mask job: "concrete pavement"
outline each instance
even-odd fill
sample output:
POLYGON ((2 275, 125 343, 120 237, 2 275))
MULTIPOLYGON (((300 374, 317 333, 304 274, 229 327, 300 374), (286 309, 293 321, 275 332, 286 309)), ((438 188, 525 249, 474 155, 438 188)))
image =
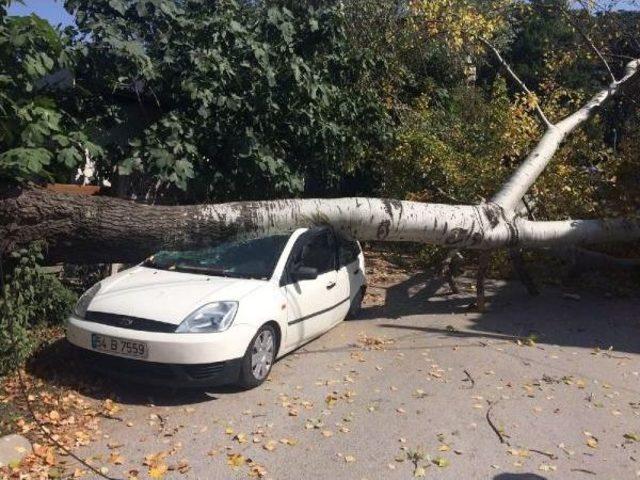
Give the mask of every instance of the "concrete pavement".
POLYGON ((184 392, 114 384, 112 395, 122 406, 121 421, 103 420, 100 440, 79 451, 97 466, 107 466, 109 476, 121 478, 136 474, 140 479, 164 472, 164 478, 209 479, 269 478, 278 479, 404 479, 411 478, 520 480, 533 479, 631 479, 640 477, 640 298, 614 299, 579 291, 580 298, 564 296, 560 289, 546 289, 539 298, 528 297, 520 285, 492 282, 488 289, 492 301, 487 314, 470 313, 466 308, 473 298, 470 292, 450 297, 430 275, 397 275, 385 284, 373 285, 367 307, 358 320, 345 323, 275 364, 269 383, 250 391, 184 392))

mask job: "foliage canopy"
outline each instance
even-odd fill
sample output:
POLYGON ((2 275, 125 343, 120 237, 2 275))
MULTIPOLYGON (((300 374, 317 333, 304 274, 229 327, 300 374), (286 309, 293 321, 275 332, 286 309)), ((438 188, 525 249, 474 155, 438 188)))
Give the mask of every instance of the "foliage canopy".
MULTIPOLYGON (((373 0, 306 2, 298 0, 219 0, 66 0, 65 7, 75 15, 76 26, 61 30, 36 17, 9 17, 6 13, 7 0, 0 0, 0 177, 4 182, 73 181, 79 168, 93 182, 109 181, 117 194, 157 202, 219 201, 290 196, 369 194, 447 201, 473 201, 487 197, 524 156, 540 131, 531 110, 538 102, 553 120, 562 119, 607 79, 607 71, 583 37, 588 36, 604 53, 618 74, 626 56, 638 56, 638 14, 631 12, 595 12, 586 8, 570 9, 566 0, 500 0, 495 2, 438 0, 401 2, 373 0), (536 95, 524 97, 478 41, 481 37, 495 43, 536 95)), ((539 215, 546 217, 626 213, 638 199, 637 165, 638 105, 627 101, 611 105, 565 146, 552 170, 532 192, 539 215)))

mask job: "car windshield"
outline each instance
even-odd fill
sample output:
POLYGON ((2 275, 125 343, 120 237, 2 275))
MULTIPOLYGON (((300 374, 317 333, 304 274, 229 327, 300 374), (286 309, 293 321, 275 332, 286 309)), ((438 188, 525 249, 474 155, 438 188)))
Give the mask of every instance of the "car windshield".
POLYGON ((217 276, 223 276, 244 278, 267 279, 271 277, 272 273, 290 235, 275 235, 254 239, 240 240, 225 242, 213 247, 195 250, 181 251, 160 251, 144 261, 143 266, 157 269, 217 276))

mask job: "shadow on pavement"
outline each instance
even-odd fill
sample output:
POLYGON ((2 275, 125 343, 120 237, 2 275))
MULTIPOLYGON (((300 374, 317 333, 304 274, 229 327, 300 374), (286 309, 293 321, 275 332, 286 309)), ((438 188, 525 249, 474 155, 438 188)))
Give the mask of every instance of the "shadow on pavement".
MULTIPOLYGON (((405 281, 385 289, 386 297, 384 305, 368 307, 363 309, 357 318, 351 321, 378 319, 382 317, 396 319, 404 316, 429 313, 462 313, 468 310, 474 299, 468 296, 449 296, 444 293, 439 293, 443 285, 441 278, 434 272, 429 271, 416 274, 405 281), (428 309, 424 307, 428 304, 428 309)), ((487 293, 491 294, 493 290, 492 285, 487 285, 487 293)), ((381 288, 373 286, 372 289, 381 288)))
POLYGON ((381 324, 382 328, 411 330, 450 337, 471 337, 497 339, 533 338, 538 343, 572 346, 576 347, 610 349, 628 352, 640 352, 640 323, 637 313, 640 309, 640 298, 609 298, 589 292, 580 292, 579 296, 564 296, 560 288, 543 288, 541 295, 534 297, 527 294, 523 286, 517 282, 488 281, 486 287, 489 306, 486 312, 480 314, 470 309, 475 299, 471 279, 462 279, 461 286, 466 293, 447 295, 448 289, 437 276, 430 272, 415 274, 405 281, 387 288, 384 305, 365 307, 357 320, 389 319, 388 323, 381 324), (466 314, 473 325, 460 330, 442 326, 442 316, 431 324, 427 321, 420 325, 407 321, 406 317, 417 315, 426 316, 444 314, 466 314))

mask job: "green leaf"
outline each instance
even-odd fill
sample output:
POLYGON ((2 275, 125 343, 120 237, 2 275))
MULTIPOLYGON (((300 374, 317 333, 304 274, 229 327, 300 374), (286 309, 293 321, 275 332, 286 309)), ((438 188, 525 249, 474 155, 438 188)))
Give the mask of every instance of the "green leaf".
POLYGON ((71 147, 69 148, 65 148, 59 151, 57 155, 57 158, 59 162, 63 163, 66 167, 71 168, 75 167, 82 161, 82 157, 76 148, 71 147))
MULTIPOLYGON (((121 15, 124 16, 126 12, 126 6, 124 1, 122 0, 109 0, 109 6, 112 8, 121 15)), ((143 5, 147 2, 143 1, 140 1, 139 0, 138 5, 142 4, 143 5)))

